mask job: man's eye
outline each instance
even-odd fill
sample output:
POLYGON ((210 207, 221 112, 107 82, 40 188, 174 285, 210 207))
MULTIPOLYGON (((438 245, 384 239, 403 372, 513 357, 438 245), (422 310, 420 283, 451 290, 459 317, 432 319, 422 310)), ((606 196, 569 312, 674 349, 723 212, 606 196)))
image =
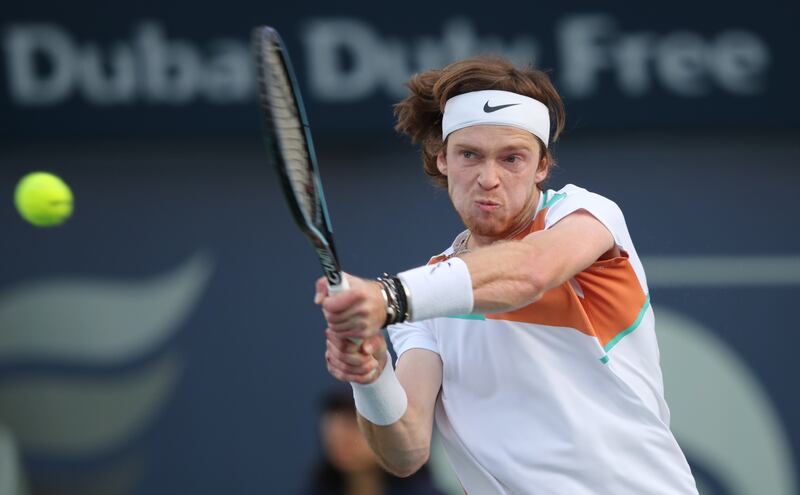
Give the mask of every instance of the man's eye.
POLYGON ((463 157, 467 159, 470 159, 474 157, 474 153, 470 151, 466 151, 462 152, 463 157))
POLYGON ((509 163, 515 163, 519 161, 520 157, 516 155, 511 155, 506 158, 506 161, 509 163))

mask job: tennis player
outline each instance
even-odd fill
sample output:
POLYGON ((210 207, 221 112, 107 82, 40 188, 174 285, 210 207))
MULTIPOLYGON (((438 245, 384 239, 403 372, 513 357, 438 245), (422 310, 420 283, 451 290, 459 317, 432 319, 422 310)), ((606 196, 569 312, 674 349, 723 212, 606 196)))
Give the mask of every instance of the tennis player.
POLYGON ((695 483, 686 459, 669 428, 669 411, 664 398, 655 325, 645 274, 619 207, 609 199, 572 184, 555 191, 542 187, 554 163, 550 147, 565 126, 562 100, 546 74, 534 69, 520 70, 501 58, 472 58, 416 75, 409 81, 410 95, 396 106, 397 129, 421 145, 425 172, 446 189, 466 229, 426 265, 373 281, 349 276, 351 290, 329 296, 324 278, 317 281, 315 301, 321 306, 328 325, 326 359, 329 372, 337 379, 352 383, 362 432, 386 469, 400 477, 413 473, 428 460, 434 420, 442 438, 446 452, 466 492, 471 495, 501 494, 618 495, 697 494, 695 483), (380 329, 385 325, 398 358, 395 371, 380 329), (359 347, 350 338, 365 339, 359 347))

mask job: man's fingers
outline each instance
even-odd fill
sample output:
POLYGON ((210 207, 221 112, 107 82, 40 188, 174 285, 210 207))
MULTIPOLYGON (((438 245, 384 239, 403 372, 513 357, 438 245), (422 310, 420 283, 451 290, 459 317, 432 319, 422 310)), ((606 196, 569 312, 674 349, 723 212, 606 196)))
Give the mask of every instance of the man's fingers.
POLYGON ((342 324, 329 324, 328 329, 334 333, 339 339, 356 339, 365 340, 379 334, 379 329, 375 327, 371 329, 366 321, 355 321, 342 324))
POLYGON ((336 327, 329 327, 339 338, 366 340, 378 334, 378 329, 370 329, 365 326, 356 326, 347 330, 340 330, 336 327))
POLYGON ((353 382, 363 384, 371 383, 375 380, 376 372, 374 369, 368 373, 364 374, 351 374, 345 373, 329 365, 328 366, 328 371, 335 379, 345 382, 353 382))
POLYGON ((327 345, 327 349, 330 353, 332 357, 348 365, 356 367, 362 367, 369 363, 372 358, 371 356, 361 353, 350 351, 344 351, 335 347, 332 343, 328 342, 327 345))
POLYGON ((361 350, 366 354, 374 356, 378 356, 386 353, 387 349, 387 344, 385 339, 382 334, 377 334, 364 340, 361 346, 361 350))
POLYGON ((315 290, 314 303, 318 305, 322 303, 325 298, 328 294, 328 290, 327 279, 324 277, 320 277, 316 282, 315 286, 315 290))
POLYGON ((329 373, 339 380, 360 383, 372 383, 377 376, 377 370, 386 360, 386 342, 378 331, 385 318, 385 309, 381 305, 379 289, 377 282, 369 283, 360 279, 345 275, 350 283, 350 290, 335 294, 329 294, 326 280, 322 277, 316 282, 314 302, 320 305, 328 325, 326 332, 326 347, 325 356, 329 373), (353 343, 348 339, 359 339, 367 343, 368 353, 363 348, 363 342, 353 343))
POLYGON ((328 348, 325 354, 328 370, 334 377, 348 381, 355 381, 359 383, 363 383, 369 380, 374 373, 378 364, 374 359, 370 358, 362 366, 355 366, 349 365, 342 361, 328 348))
POLYGON ((328 341, 341 351, 347 353, 357 353, 361 351, 361 344, 354 342, 348 338, 341 336, 329 328, 324 332, 328 341))
POLYGON ((377 368, 375 368, 367 374, 361 375, 353 376, 347 381, 363 384, 368 384, 374 382, 376 378, 377 374, 377 368))
POLYGON ((365 294, 359 290, 351 289, 325 298, 322 305, 324 310, 334 314, 346 311, 354 306, 363 302, 366 298, 365 294))
POLYGON ((364 338, 369 335, 364 335, 367 330, 367 324, 365 321, 357 320, 342 323, 333 324, 329 322, 328 327, 334 332, 341 337, 349 337, 364 338))
POLYGON ((357 383, 364 384, 370 383, 374 381, 375 372, 373 371, 365 375, 352 375, 341 372, 333 368, 329 364, 328 368, 328 372, 336 379, 345 382, 353 382, 357 383))
POLYGON ((323 307, 323 314, 327 322, 331 324, 335 324, 344 323, 353 320, 362 320, 368 318, 368 311, 361 305, 357 305, 352 307, 348 307, 341 311, 329 311, 323 307))

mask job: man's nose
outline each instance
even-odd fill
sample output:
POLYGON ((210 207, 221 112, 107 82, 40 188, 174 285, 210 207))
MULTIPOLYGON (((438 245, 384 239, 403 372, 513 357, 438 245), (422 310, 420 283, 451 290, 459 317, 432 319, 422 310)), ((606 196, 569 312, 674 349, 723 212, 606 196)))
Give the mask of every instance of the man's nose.
POLYGON ((499 175, 497 165, 494 160, 488 160, 481 167, 478 177, 478 182, 481 188, 488 190, 496 188, 499 184, 499 175))

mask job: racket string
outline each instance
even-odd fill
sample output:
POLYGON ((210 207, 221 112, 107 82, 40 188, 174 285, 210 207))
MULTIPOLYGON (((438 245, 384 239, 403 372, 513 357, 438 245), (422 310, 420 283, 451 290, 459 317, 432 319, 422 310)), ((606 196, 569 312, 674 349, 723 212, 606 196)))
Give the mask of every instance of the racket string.
POLYGON ((313 171, 309 166, 310 160, 307 149, 307 144, 301 116, 291 83, 278 47, 274 43, 258 41, 260 57, 259 64, 259 76, 262 80, 261 89, 262 96, 261 100, 268 126, 272 129, 285 164, 284 168, 300 210, 307 220, 318 226, 324 222, 324 214, 318 200, 319 194, 313 171))

